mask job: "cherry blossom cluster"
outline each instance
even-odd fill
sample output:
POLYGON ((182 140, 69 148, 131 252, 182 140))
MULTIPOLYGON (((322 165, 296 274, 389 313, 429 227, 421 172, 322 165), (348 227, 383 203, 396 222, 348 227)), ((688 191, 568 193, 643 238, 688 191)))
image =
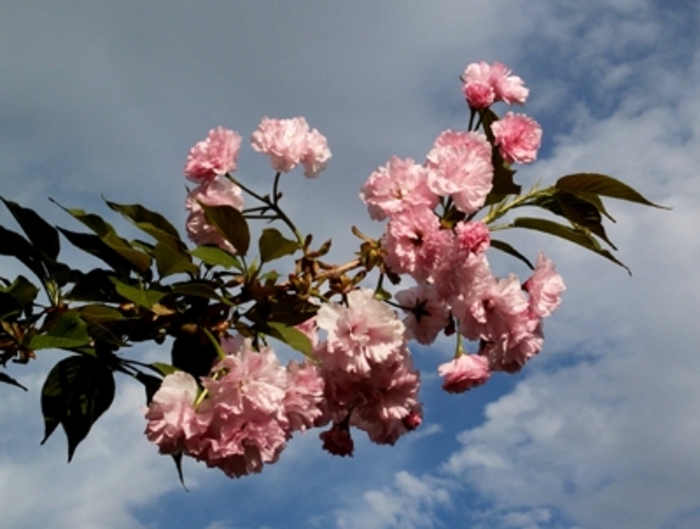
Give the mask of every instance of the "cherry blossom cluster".
MULTIPOLYGON (((242 140, 237 132, 219 127, 210 131, 206 139, 197 143, 190 151, 184 170, 186 178, 200 185, 189 192, 185 206, 189 213, 186 224, 186 230, 190 239, 198 245, 213 244, 231 253, 236 253, 231 243, 225 240, 215 227, 207 223, 201 204, 208 206, 230 206, 242 212, 244 204, 241 188, 230 180, 227 175, 237 170, 237 160, 242 140)), ((255 151, 268 155, 274 170, 281 173, 289 172, 301 163, 305 167, 305 177, 314 178, 326 167, 331 155, 326 138, 315 129, 310 129, 304 117, 289 119, 276 119, 264 118, 251 136, 251 145, 255 151)))
MULTIPOLYGON (((508 113, 503 119, 493 122, 489 130, 493 139, 490 143, 486 132, 446 130, 439 135, 423 164, 395 157, 372 173, 362 188, 360 195, 374 220, 388 220, 381 243, 386 254, 384 260, 391 272, 412 276, 417 285, 396 294, 396 300, 408 313, 405 322, 412 338, 423 344, 431 344, 441 332, 456 329, 463 338, 479 342, 477 355, 465 355, 460 345, 453 360, 439 367, 446 391, 461 392, 484 383, 493 371, 516 372, 541 349, 543 343, 541 320, 558 306, 564 285, 550 260, 540 254, 532 277, 522 286, 515 275, 499 279, 492 275, 485 253, 491 243, 488 225, 478 220, 470 220, 483 206, 493 184, 495 148, 506 163, 528 163, 535 160, 541 137, 541 129, 530 117, 508 113)), ((483 109, 497 101, 523 104, 529 91, 500 64, 475 63, 467 67, 462 78, 467 101, 472 109, 483 109)))
POLYGON ((306 362, 299 364, 293 361, 283 368, 272 349, 266 346, 254 351, 250 341, 237 337, 224 339, 221 344, 226 355, 211 368, 210 375, 198 381, 191 375, 179 370, 166 376, 160 388, 155 394, 146 413, 148 439, 158 445, 162 454, 185 454, 204 462, 210 467, 218 467, 230 477, 235 477, 260 472, 264 464, 275 462, 294 431, 303 431, 312 426, 321 416, 324 384, 317 367, 306 362))
MULTIPOLYGON (((340 291, 341 303, 320 297, 317 315, 296 327, 309 338, 313 351, 308 360, 283 367, 269 345, 239 338, 222 338, 222 357, 200 381, 180 370, 167 376, 146 411, 148 438, 167 454, 187 454, 234 477, 260 471, 265 463, 275 462, 293 432, 330 425, 320 436, 325 449, 335 455, 353 455, 352 427, 364 431, 375 443, 394 444, 400 436, 420 426, 423 412, 418 397, 420 377, 413 364, 407 342, 413 339, 424 345, 432 344, 441 333, 457 336, 454 359, 437 367, 445 390, 456 394, 485 383, 494 371, 515 373, 543 346, 542 320, 559 306, 564 285, 552 262, 540 252, 532 276, 522 284, 513 273, 503 279, 493 276, 486 254, 492 242, 488 223, 476 218, 493 188, 495 172, 514 163, 531 163, 536 159, 543 131, 529 116, 509 112, 500 120, 488 107, 497 102, 523 105, 529 93, 522 80, 501 64, 470 64, 462 75, 463 91, 473 116, 480 116, 476 128, 462 131, 447 130, 439 134, 423 163, 394 156, 370 175, 359 193, 372 219, 387 222, 378 247, 383 260, 382 274, 411 276, 416 285, 397 292, 392 303, 406 313, 403 322, 390 306, 378 300, 374 290, 354 287, 340 291), (464 339, 478 344, 470 355, 461 344, 464 339)), ((207 219, 203 206, 227 205, 243 212, 243 189, 230 174, 236 170, 241 137, 235 132, 219 127, 191 149, 185 167, 186 177, 197 184, 186 200, 188 236, 198 245, 215 245, 233 254, 237 251, 207 219)), ((251 138, 252 149, 268 155, 277 176, 303 164, 306 177, 316 177, 331 157, 325 138, 302 118, 279 120, 264 118, 251 138)), ((276 207, 276 181, 273 202, 263 197, 269 207, 276 207)))

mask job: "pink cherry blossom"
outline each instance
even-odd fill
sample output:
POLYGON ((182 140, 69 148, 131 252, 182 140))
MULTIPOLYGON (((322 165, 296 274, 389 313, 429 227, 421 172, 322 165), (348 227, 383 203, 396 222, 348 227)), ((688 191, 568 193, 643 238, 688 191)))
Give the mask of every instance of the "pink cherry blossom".
POLYGON ((217 176, 235 171, 237 167, 237 158, 242 140, 239 134, 230 130, 219 127, 210 131, 206 139, 195 144, 189 152, 184 171, 187 178, 198 183, 209 180, 217 176))
POLYGON ((490 376, 489 362, 487 358, 483 356, 467 354, 463 354, 449 362, 443 364, 438 367, 438 373, 443 379, 443 389, 450 393, 460 393, 481 385, 485 383, 490 376))
POLYGON ((438 204, 438 197, 428 188, 427 181, 428 170, 424 167, 417 164, 410 158, 403 160, 397 157, 392 157, 386 166, 379 168, 371 174, 361 189, 360 198, 367 204, 370 217, 375 220, 383 220, 388 216, 418 206, 422 206, 432 209, 438 204))
POLYGON ((408 314, 403 321, 412 337, 421 344, 428 345, 432 343, 443 329, 447 326, 450 320, 450 313, 449 306, 439 294, 435 286, 427 283, 421 283, 417 286, 396 293, 395 298, 408 314))
POLYGON ((186 224, 186 230, 189 238, 198 245, 213 244, 233 254, 237 253, 234 247, 227 241, 223 237, 215 227, 207 223, 205 214, 200 204, 204 204, 208 206, 215 206, 226 205, 242 211, 244 203, 241 189, 226 178, 217 177, 210 180, 205 181, 190 192, 186 200, 185 208, 190 212, 186 224))
POLYGON ((195 414, 194 403, 198 393, 198 387, 194 377, 184 372, 178 371, 165 377, 159 389, 154 395, 150 403, 145 416, 148 421, 145 433, 148 439, 159 447, 160 454, 175 454, 182 451, 186 439, 191 432, 195 414))
POLYGON ((298 431, 304 431, 312 426, 322 416, 322 411, 319 406, 323 403, 324 396, 324 381, 318 367, 307 362, 300 364, 291 360, 287 367, 288 379, 286 391, 283 401, 284 410, 289 424, 289 432, 298 431))
POLYGON ((492 188, 493 174, 493 167, 491 159, 491 147, 485 135, 474 132, 457 132, 448 130, 441 133, 436 140, 432 150, 427 155, 426 166, 434 171, 430 173, 428 180, 428 186, 434 193, 440 196, 450 196, 459 210, 469 214, 475 212, 483 206, 486 197, 492 188))
POLYGON ((523 84, 523 80, 517 76, 511 75, 511 70, 502 64, 497 62, 491 67, 490 74, 490 81, 495 93, 496 101, 502 101, 508 104, 516 104, 523 105, 528 97, 529 91, 523 84))
POLYGON ((355 373, 365 374, 370 372, 372 365, 385 361, 403 344, 405 328, 394 311, 374 298, 374 293, 371 289, 354 290, 347 294, 347 307, 335 303, 325 304, 320 307, 316 319, 319 327, 327 332, 327 340, 319 350, 320 357, 325 367, 355 373))
POLYGON ((534 319, 526 326, 533 329, 519 339, 514 341, 508 336, 504 336, 492 342, 482 342, 482 348, 478 353, 488 360, 491 371, 502 371, 510 373, 516 373, 524 366, 526 362, 540 352, 544 341, 541 324, 538 319, 534 319))
POLYGON ((327 143, 326 138, 315 129, 309 131, 309 125, 303 117, 288 119, 276 119, 264 118, 256 131, 252 133, 251 143, 254 150, 269 155, 272 168, 279 172, 289 172, 301 162, 305 168, 305 176, 314 177, 325 168, 331 156, 327 143))
POLYGON ((509 163, 530 163, 536 160, 537 154, 541 144, 542 130, 537 122, 524 114, 515 114, 509 111, 502 119, 493 123, 491 127, 495 140, 495 145, 499 146, 499 151, 504 160, 509 163))
POLYGON ((561 304, 561 294, 566 288, 562 278, 556 271, 553 262, 545 257, 541 251, 538 256, 535 268, 533 274, 525 283, 523 287, 529 294, 530 298, 529 302, 530 308, 536 315, 542 318, 550 315, 561 304))
POLYGON ((480 254, 486 251, 490 244, 490 233, 487 225, 480 221, 461 221, 456 224, 454 229, 456 237, 456 242, 460 255, 476 254, 480 254))
POLYGON ((502 101, 508 104, 524 104, 529 93, 528 89, 524 87, 521 77, 511 75, 511 71, 502 64, 497 62, 492 65, 482 62, 469 64, 461 77, 463 84, 462 90, 470 106, 476 109, 486 108, 496 101, 502 101))
POLYGON ((385 262, 395 273, 407 273, 419 280, 426 279, 435 267, 445 247, 451 243, 451 234, 445 230, 440 230, 439 218, 432 210, 424 207, 417 207, 402 211, 391 218, 386 227, 385 233, 382 239, 382 248, 386 251, 385 262))
POLYGON ((468 65, 461 77, 463 84, 462 90, 468 103, 472 108, 479 109, 487 108, 494 103, 496 95, 491 80, 491 67, 485 62, 473 63, 468 65))
POLYGON ((500 339, 508 339, 506 347, 518 341, 529 332, 531 326, 527 300, 516 276, 512 273, 508 278, 497 280, 495 278, 490 281, 482 283, 465 298, 456 300, 453 304, 453 310, 460 323, 460 332, 466 337, 472 340, 479 339, 489 341, 494 341, 500 339))

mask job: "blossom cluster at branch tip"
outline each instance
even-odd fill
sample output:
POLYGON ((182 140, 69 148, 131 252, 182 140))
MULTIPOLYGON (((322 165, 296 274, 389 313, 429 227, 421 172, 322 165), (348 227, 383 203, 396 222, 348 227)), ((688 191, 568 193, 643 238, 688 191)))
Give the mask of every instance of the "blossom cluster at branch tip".
POLYGON ((301 163, 305 169, 304 175, 309 178, 317 177, 320 171, 324 170, 331 155, 326 138, 315 129, 310 129, 308 124, 303 117, 288 119, 276 119, 264 118, 256 130, 252 133, 251 143, 254 150, 268 155, 272 166, 275 171, 286 173, 301 163))
POLYGON ((502 101, 508 104, 524 104, 529 94, 529 90, 525 87, 523 81, 520 77, 512 75, 510 70, 502 64, 497 62, 492 65, 483 62, 472 63, 467 66, 461 77, 463 85, 462 90, 470 107, 477 109, 485 109, 495 102, 502 101))
POLYGON ((213 366, 210 375, 202 378, 201 383, 206 392, 205 397, 195 406, 198 390, 195 378, 185 372, 176 372, 165 377, 160 389, 156 392, 146 412, 148 439, 157 444, 162 454, 184 453, 213 467, 218 467, 231 477, 260 472, 265 464, 275 462, 295 431, 303 431, 312 425, 322 414, 323 381, 315 365, 291 363, 283 368, 271 348, 265 347, 258 351, 253 350, 250 340, 237 337, 225 339, 221 344, 226 354, 225 358, 213 366))
POLYGON ((237 159, 242 139, 238 133, 221 127, 211 130, 206 139, 195 144, 189 152, 184 171, 187 178, 194 182, 199 183, 210 180, 217 176, 224 175, 237 169, 237 159))

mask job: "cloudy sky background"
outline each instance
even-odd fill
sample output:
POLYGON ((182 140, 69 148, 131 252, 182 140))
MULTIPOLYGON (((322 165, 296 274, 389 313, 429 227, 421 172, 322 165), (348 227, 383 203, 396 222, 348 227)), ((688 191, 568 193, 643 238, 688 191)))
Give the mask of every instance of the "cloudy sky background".
MULTIPOLYGON (((394 155, 422 160, 441 130, 466 128, 467 113, 457 77, 473 60, 504 61, 532 90, 525 111, 543 124, 545 138, 539 161, 520 171, 515 179, 526 186, 577 171, 609 173, 631 184, 653 201, 674 208, 671 212, 609 201, 616 223, 607 230, 634 276, 599 257, 564 243, 525 233, 510 233, 508 239, 533 258, 541 247, 556 263, 568 286, 562 308, 547 321, 545 350, 517 377, 495 377, 487 386, 457 397, 443 394, 433 370, 450 356, 450 343, 413 351, 424 372, 425 423, 390 449, 357 439, 355 458, 342 460, 323 453, 315 431, 294 439, 277 463, 258 475, 234 481, 189 460, 184 465, 189 492, 182 491, 170 459, 159 456, 143 435, 143 389, 120 378, 118 397, 67 466, 65 442, 60 432, 39 448, 43 427, 38 399, 43 378, 61 354, 47 351, 31 366, 11 366, 9 371, 31 390, 0 386, 0 527, 185 528, 227 529, 303 527, 372 528, 404 527, 608 528, 692 528, 700 526, 700 398, 699 260, 700 72, 700 11, 695 1, 608 0, 531 2, 506 1, 306 2, 140 1, 51 3, 13 0, 4 3, 0 26, 0 195, 36 209, 51 221, 73 229, 76 225, 46 199, 50 196, 68 206, 97 211, 124 227, 100 202, 100 194, 118 203, 140 202, 184 225, 182 167, 189 147, 220 124, 249 136, 263 117, 304 117, 328 138, 334 156, 319 180, 308 181, 297 170, 283 179, 287 210, 319 238, 334 237, 336 259, 348 259, 355 247, 350 225, 378 236, 382 226, 370 221, 356 193, 367 176, 394 155)), ((272 175, 265 159, 245 146, 239 158, 240 178, 265 191, 272 175)), ((527 273, 519 264, 499 253, 490 260, 499 272, 527 273)), ((165 359, 168 351, 146 348, 138 353, 148 360, 165 359)), ((5 259, 0 274, 7 277, 21 270, 5 259)))

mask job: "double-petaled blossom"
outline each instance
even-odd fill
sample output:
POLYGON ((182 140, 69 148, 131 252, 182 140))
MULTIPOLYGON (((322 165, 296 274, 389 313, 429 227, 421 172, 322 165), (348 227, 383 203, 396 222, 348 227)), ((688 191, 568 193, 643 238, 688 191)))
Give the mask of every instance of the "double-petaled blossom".
POLYGON ((186 223, 186 230, 189 238, 198 245, 213 244, 233 254, 237 253, 235 249, 220 233, 216 228, 207 222, 205 213, 201 205, 212 206, 231 206, 239 211, 243 209, 244 202, 241 189, 225 177, 217 177, 205 181, 190 192, 186 200, 185 206, 189 213, 186 223))
POLYGON ((416 286, 396 293, 395 298, 407 314, 403 321, 411 337, 423 345, 430 345, 450 322, 450 315, 449 306, 439 294, 434 284, 422 282, 416 286))
POLYGON ((237 166, 237 158, 241 143, 241 136, 235 132, 221 127, 211 130, 206 139, 197 143, 191 148, 186 162, 184 171, 187 178, 195 182, 200 183, 236 170, 237 166))
POLYGON ((392 309, 374 298, 374 293, 371 289, 354 290, 347 294, 347 306, 334 303, 324 304, 319 308, 316 321, 319 328, 327 331, 327 340, 322 344, 323 354, 322 360, 325 368, 367 375, 371 370, 373 365, 386 361, 403 344, 405 328, 392 309))
POLYGON ((517 76, 511 75, 511 70, 502 64, 497 62, 492 65, 483 62, 473 63, 468 65, 461 77, 463 84, 462 90, 470 106, 477 109, 485 108, 498 101, 502 101, 508 104, 524 104, 530 91, 523 84, 523 80, 517 76))
POLYGON ((147 425, 145 433, 148 439, 159 447, 160 454, 178 454, 184 449, 186 439, 194 434, 197 424, 195 417, 196 413, 194 405, 198 392, 197 382, 192 376, 184 372, 178 371, 165 377, 159 389, 154 395, 146 412, 147 425))
POLYGON ((268 346, 256 351, 252 349, 250 341, 239 338, 222 340, 222 348, 228 354, 213 366, 209 376, 201 378, 205 393, 196 406, 197 384, 191 375, 180 372, 167 376, 145 415, 149 421, 146 432, 149 439, 158 445, 162 453, 183 453, 205 462, 207 466, 220 468, 231 478, 261 471, 264 464, 275 462, 294 431, 302 431, 311 426, 323 414, 320 406, 323 399, 324 383, 317 366, 292 363, 286 368, 282 367, 273 351, 268 346))
POLYGON ((542 130, 537 122, 524 114, 515 114, 509 111, 504 117, 491 125, 495 144, 504 160, 509 163, 530 163, 536 160, 537 154, 541 144, 542 130))
POLYGON ((438 368, 438 373, 443 379, 443 389, 450 393, 460 393, 481 385, 487 381, 491 374, 488 359, 484 356, 467 354, 463 354, 448 362, 441 364, 438 368))
POLYGON ((360 197, 367 204, 370 217, 375 220, 383 220, 405 210, 416 207, 434 208, 438 202, 438 197, 428 188, 427 177, 429 171, 423 166, 417 164, 411 159, 401 159, 393 156, 385 166, 381 167, 371 174, 361 189, 360 197))
POLYGON ((315 129, 310 129, 308 124, 303 117, 288 119, 276 119, 264 118, 252 135, 251 142, 253 149, 269 156, 271 164, 274 170, 280 172, 288 172, 301 163, 305 169, 305 176, 311 178, 316 177, 320 171, 324 170, 331 155, 326 138, 315 129))
POLYGON ((432 170, 428 178, 428 186, 432 192, 440 196, 451 197, 456 207, 461 211, 468 214, 475 212, 483 206, 487 195, 491 191, 493 183, 493 171, 491 147, 485 135, 474 132, 465 132, 446 130, 439 135, 427 157, 426 166, 432 170))
POLYGON ((561 294, 566 288, 562 278, 556 271, 553 262, 545 257, 543 253, 539 252, 534 271, 531 277, 524 283, 523 288, 529 293, 529 302, 531 310, 538 316, 542 318, 550 315, 561 304, 561 294))

